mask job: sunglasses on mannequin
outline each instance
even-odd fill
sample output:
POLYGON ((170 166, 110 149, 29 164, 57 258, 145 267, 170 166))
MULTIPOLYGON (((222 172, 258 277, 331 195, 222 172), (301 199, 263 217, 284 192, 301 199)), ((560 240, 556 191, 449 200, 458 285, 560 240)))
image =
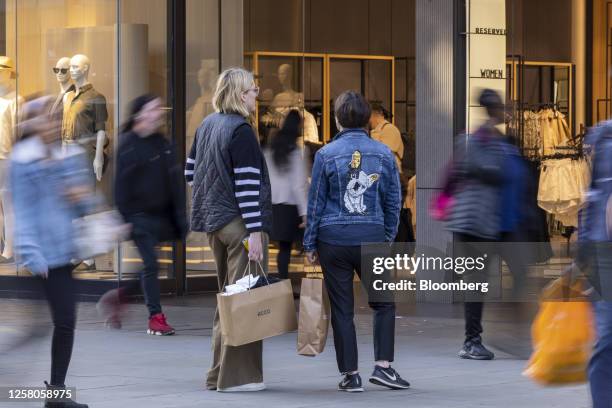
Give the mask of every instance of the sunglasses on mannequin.
POLYGON ((67 68, 59 68, 55 67, 52 69, 55 74, 62 73, 60 74, 65 74, 70 70, 67 68))

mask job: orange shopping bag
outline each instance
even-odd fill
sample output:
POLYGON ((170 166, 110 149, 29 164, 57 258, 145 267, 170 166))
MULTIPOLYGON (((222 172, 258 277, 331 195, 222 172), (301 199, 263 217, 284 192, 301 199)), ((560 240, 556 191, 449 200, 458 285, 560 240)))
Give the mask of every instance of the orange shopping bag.
POLYGON ((543 291, 540 309, 532 325, 532 341, 534 350, 523 374, 538 383, 545 385, 557 385, 586 382, 587 378, 587 368, 595 336, 594 320, 591 305, 582 293, 583 284, 580 280, 570 286, 567 278, 563 277, 552 282, 543 291))

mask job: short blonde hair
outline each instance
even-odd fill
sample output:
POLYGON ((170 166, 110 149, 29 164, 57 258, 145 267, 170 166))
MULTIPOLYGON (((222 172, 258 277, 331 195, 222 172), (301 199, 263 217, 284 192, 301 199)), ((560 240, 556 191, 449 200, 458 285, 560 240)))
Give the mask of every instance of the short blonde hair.
POLYGON ((213 106, 217 112, 224 113, 233 113, 238 114, 246 118, 250 118, 250 113, 248 108, 243 102, 241 98, 242 93, 248 91, 254 82, 254 77, 252 73, 241 68, 229 68, 222 72, 219 77, 216 84, 216 89, 212 101, 213 106))

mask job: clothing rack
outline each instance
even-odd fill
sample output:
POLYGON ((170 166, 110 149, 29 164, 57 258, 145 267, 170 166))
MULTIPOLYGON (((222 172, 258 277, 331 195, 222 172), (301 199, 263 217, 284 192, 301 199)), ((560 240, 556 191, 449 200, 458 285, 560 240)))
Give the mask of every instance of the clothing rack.
POLYGON ((576 160, 581 158, 584 156, 582 152, 575 152, 571 153, 557 153, 550 155, 544 155, 539 157, 539 161, 549 160, 566 159, 568 159, 567 158, 576 160))
MULTIPOLYGON (((579 159, 584 157, 582 150, 577 148, 573 146, 558 146, 554 149, 563 150, 570 150, 573 152, 561 153, 561 152, 548 155, 535 156, 530 158, 531 161, 540 162, 546 160, 563 159, 567 158, 574 159, 579 159)), ((522 151, 536 151, 540 148, 533 148, 525 147, 522 151)))
POLYGON ((527 103, 525 102, 521 104, 522 108, 523 111, 527 110, 531 110, 552 109, 559 111, 559 104, 557 103, 527 103))

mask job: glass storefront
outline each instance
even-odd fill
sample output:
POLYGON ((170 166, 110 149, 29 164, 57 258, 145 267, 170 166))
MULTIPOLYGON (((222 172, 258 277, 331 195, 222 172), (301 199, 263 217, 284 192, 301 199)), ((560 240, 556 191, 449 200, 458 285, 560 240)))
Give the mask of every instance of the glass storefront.
MULTIPOLYGON (((5 84, 5 98, 12 98, 11 102, 15 107, 14 121, 18 125, 20 117, 19 111, 24 100, 41 94, 57 96, 53 109, 62 109, 62 139, 66 143, 83 140, 85 134, 99 134, 99 130, 104 130, 106 163, 104 172, 95 185, 96 192, 112 204, 113 158, 118 142, 120 128, 127 118, 129 102, 137 96, 147 93, 158 95, 167 101, 170 85, 168 71, 171 62, 168 53, 168 8, 166 0, 93 0, 89 1, 67 0, 6 0, 1 3, 4 19, 2 49, 10 67, 3 69, 12 73, 5 84), (80 64, 85 76, 79 79, 71 78, 70 65, 80 64), (90 115, 96 119, 79 127, 72 125, 83 117, 79 115, 90 115), (94 97, 97 104, 84 103, 94 97)), ((135 273, 141 266, 140 256, 132 242, 126 242, 109 254, 85 261, 76 267, 75 277, 85 280, 114 281, 135 278, 135 273)), ((174 270, 173 244, 165 243, 158 247, 162 278, 171 278, 174 270)), ((18 270, 13 262, 4 262, 1 267, 2 275, 28 276, 28 270, 18 270)), ((11 245, 10 222, 3 222, 3 248, 7 250, 11 245)), ((167 133, 171 129, 170 114, 163 129, 167 133)), ((1 136, 15 142, 14 134, 1 136)), ((3 221, 8 221, 11 217, 3 217, 3 221)), ((84 143, 85 148, 94 148, 84 143)))
MULTIPOLYGON (((401 132, 405 155, 402 166, 409 179, 417 173, 416 147, 417 67, 416 0, 0 0, 0 15, 3 25, 0 41, 0 88, 11 123, 2 129, 12 129, 19 121, 19 111, 24 99, 39 93, 57 95, 57 100, 70 118, 70 99, 63 94, 74 84, 66 67, 75 55, 87 68, 87 83, 104 98, 107 115, 104 124, 109 164, 96 189, 112 204, 113 156, 129 102, 137 95, 151 93, 161 96, 167 103, 166 132, 181 148, 179 160, 184 160, 191 147, 197 127, 212 110, 212 95, 218 73, 229 66, 242 66, 253 71, 261 91, 253 123, 264 146, 276 131, 287 110, 298 109, 305 122, 300 143, 310 157, 336 134, 332 100, 342 91, 353 88, 386 109, 401 132), (182 45, 184 61, 175 62, 177 45, 182 45), (183 20, 177 19, 176 8, 182 9, 183 20), (185 99, 177 105, 175 94, 185 99)), ((508 109, 507 129, 516 136, 524 154, 538 168, 550 154, 573 154, 587 126, 612 116, 612 86, 609 78, 611 55, 612 2, 604 0, 540 0, 536 2, 507 0, 499 2, 505 10, 506 56, 499 79, 504 82, 508 109), (546 150, 535 132, 544 110, 552 112, 568 135, 567 149, 546 150)), ((163 243, 158 249, 165 290, 173 292, 179 286, 190 292, 215 287, 213 256, 204 234, 191 233, 185 243, 163 243)), ((76 275, 84 281, 105 282, 133 279, 142 262, 133 244, 127 241, 108 254, 78 266, 76 275)), ((575 238, 573 217, 547 217, 547 234, 562 248, 568 248, 575 238)), ((28 276, 27 271, 17 270, 11 254, 11 221, 3 216, 0 276, 28 276)), ((294 246, 290 270, 297 274, 305 270, 300 244, 294 246)), ((5 131, 1 145, 9 148, 15 138, 13 131, 5 131)), ((271 245, 270 269, 275 270, 276 248, 271 245)), ((467 65, 466 56, 456 53, 456 65, 467 65)), ((421 171, 426 172, 430 162, 442 159, 421 160, 421 171)), ((465 34, 457 29, 456 42, 465 41, 465 34)), ((456 0, 458 6, 468 7, 470 0, 456 0)), ((429 144, 427 135, 419 135, 419 143, 429 144)), ((497 71, 485 69, 482 75, 495 76, 497 71)), ((498 28, 485 26, 484 32, 498 28)), ((440 49, 453 44, 439 44, 440 49)))
MULTIPOLYGON (((342 91, 352 88, 361 92, 372 102, 378 102, 394 115, 392 119, 399 128, 411 154, 405 169, 410 176, 415 172, 415 138, 414 1, 394 0, 375 4, 371 1, 337 0, 330 2, 303 0, 247 0, 225 4, 220 11, 216 1, 194 1, 188 2, 187 74, 188 118, 186 150, 190 149, 195 130, 204 116, 212 111, 211 101, 217 69, 238 64, 255 73, 260 92, 254 123, 261 143, 266 145, 289 110, 297 108, 304 120, 301 142, 310 161, 318 148, 330 141, 337 132, 333 115, 333 100, 342 91), (346 14, 351 23, 347 26, 340 24, 332 17, 346 14), (236 23, 236 19, 241 20, 240 29, 228 32, 222 28, 236 23), (204 47, 189 36, 197 33, 207 41, 204 47), (221 20, 213 21, 211 16, 218 15, 221 20), (220 45, 213 40, 221 37, 220 45)), ((214 261, 204 234, 191 233, 187 242, 187 287, 191 277, 214 276, 214 261)), ((299 273, 305 271, 300 243, 295 243, 289 272, 299 273)), ((277 249, 273 243, 270 249, 270 270, 275 271, 277 249)))
POLYGON ((537 241, 550 242, 549 259, 535 270, 543 277, 558 276, 564 266, 571 262, 574 244, 577 237, 578 213, 584 202, 583 195, 588 187, 589 166, 583 154, 583 142, 586 126, 594 122, 587 116, 585 108, 588 104, 585 90, 591 86, 585 79, 589 67, 585 64, 586 1, 550 1, 526 2, 518 0, 507 0, 505 5, 507 28, 506 55, 506 67, 507 133, 515 137, 523 155, 529 164, 537 185, 537 201, 540 211, 538 225, 533 227, 537 241))

